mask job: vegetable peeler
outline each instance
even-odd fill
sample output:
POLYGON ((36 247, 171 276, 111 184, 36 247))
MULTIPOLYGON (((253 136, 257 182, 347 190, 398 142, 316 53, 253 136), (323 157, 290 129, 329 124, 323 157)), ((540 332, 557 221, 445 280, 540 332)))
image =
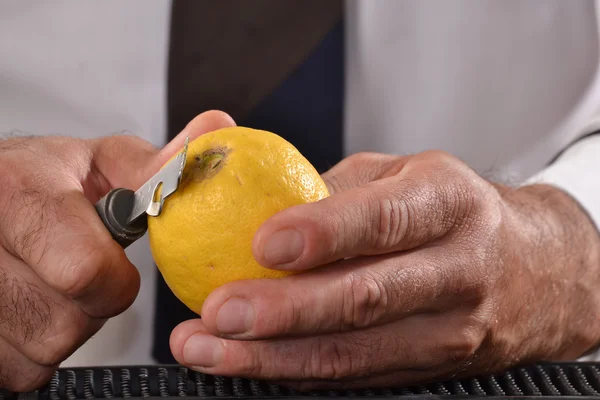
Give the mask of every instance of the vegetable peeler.
POLYGON ((117 188, 113 189, 95 204, 95 208, 101 219, 115 241, 125 248, 143 236, 147 230, 147 216, 160 216, 165 199, 179 188, 186 161, 189 137, 187 137, 182 151, 136 191, 124 188, 117 188))

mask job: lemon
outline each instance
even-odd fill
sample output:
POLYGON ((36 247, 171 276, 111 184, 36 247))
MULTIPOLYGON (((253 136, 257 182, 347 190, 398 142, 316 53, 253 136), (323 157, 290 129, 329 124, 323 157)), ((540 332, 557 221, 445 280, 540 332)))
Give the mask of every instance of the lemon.
POLYGON ((203 135, 189 143, 185 169, 179 189, 167 198, 159 217, 148 217, 148 232, 151 251, 158 268, 170 289, 181 302, 199 315, 206 297, 217 287, 233 280, 282 277, 290 273, 265 268, 256 261, 252 252, 252 243, 255 233, 262 223, 278 212, 292 206, 317 201, 329 195, 326 185, 316 170, 294 146, 274 133, 242 127, 232 127, 218 130, 203 135))

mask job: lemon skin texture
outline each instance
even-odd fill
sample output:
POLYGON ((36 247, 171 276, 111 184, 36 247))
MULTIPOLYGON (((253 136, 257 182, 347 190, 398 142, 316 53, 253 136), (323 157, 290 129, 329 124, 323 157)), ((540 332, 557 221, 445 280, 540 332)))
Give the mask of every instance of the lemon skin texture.
POLYGON ((233 280, 283 277, 291 273, 265 268, 256 261, 252 252, 252 241, 257 230, 269 217, 291 206, 319 201, 329 195, 326 185, 316 170, 300 152, 288 142, 274 133, 242 127, 230 127, 207 133, 189 143, 185 169, 179 189, 167 198, 159 217, 148 216, 148 235, 153 259, 170 289, 181 302, 199 315, 205 300, 214 289, 233 280))

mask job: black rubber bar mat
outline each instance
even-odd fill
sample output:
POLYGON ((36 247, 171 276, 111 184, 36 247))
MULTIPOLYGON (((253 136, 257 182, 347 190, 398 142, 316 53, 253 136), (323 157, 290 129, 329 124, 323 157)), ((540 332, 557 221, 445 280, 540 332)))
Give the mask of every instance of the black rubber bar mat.
POLYGON ((600 363, 548 363, 510 369, 503 373, 460 380, 452 380, 414 387, 301 393, 265 382, 238 378, 229 378, 201 374, 179 366, 148 366, 59 369, 47 386, 38 391, 18 394, 0 390, 0 400, 17 399, 38 399, 65 400, 110 398, 176 399, 186 398, 207 399, 239 399, 252 398, 293 400, 301 398, 326 399, 372 398, 391 399, 400 398, 404 400, 434 398, 470 399, 483 398, 489 399, 502 398, 535 398, 554 397, 583 399, 588 398, 600 398, 600 363))

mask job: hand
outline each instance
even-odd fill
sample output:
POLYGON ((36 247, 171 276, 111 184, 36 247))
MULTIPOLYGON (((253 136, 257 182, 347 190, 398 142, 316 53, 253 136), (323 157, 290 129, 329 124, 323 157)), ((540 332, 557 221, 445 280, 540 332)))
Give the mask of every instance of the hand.
POLYGON ((333 196, 316 203, 292 207, 272 217, 257 231, 253 245, 256 259, 269 268, 304 272, 279 280, 257 280, 233 282, 216 289, 203 305, 202 320, 185 321, 171 335, 172 352, 179 362, 202 372, 273 380, 302 389, 344 388, 406 385, 500 370, 512 365, 546 359, 573 359, 599 343, 600 335, 600 239, 592 223, 572 199, 557 189, 541 185, 513 189, 487 182, 454 157, 437 151, 402 157, 363 153, 347 158, 324 175, 333 196))
POLYGON ((183 145, 184 135, 194 136, 232 123, 230 117, 213 112, 198 117, 172 142, 160 151, 141 139, 129 136, 117 136, 94 140, 83 140, 60 137, 11 138, 0 142, 0 298, 0 388, 16 391, 32 390, 47 382, 58 365, 100 328, 108 318, 119 314, 132 304, 138 292, 140 281, 138 271, 128 260, 123 250, 111 237, 96 213, 93 204, 113 187, 137 188, 158 170, 183 145))

